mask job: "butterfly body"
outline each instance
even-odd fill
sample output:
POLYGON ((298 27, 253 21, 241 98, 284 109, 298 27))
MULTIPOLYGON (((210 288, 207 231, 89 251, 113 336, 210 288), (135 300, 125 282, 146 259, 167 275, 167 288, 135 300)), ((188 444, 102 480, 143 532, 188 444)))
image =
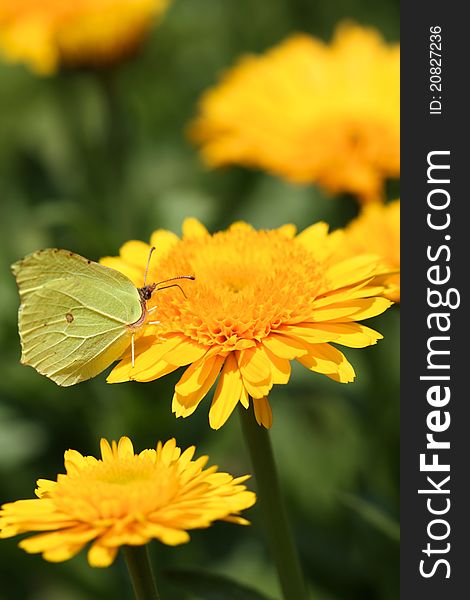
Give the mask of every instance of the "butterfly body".
POLYGON ((62 386, 70 386, 93 377, 122 356, 142 329, 147 317, 146 303, 150 298, 157 284, 148 285, 138 288, 123 274, 66 250, 56 249, 47 249, 33 253, 11 266, 19 287, 21 303, 19 311, 19 330, 22 348, 21 362, 30 366, 62 386))

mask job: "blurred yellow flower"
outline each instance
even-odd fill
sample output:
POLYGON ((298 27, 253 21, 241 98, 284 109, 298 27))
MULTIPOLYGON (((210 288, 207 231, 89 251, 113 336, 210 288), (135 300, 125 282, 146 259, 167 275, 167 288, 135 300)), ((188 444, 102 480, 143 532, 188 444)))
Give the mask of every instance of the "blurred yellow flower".
POLYGON ((106 567, 112 563, 120 547, 124 545, 143 545, 155 538, 168 545, 177 545, 189 541, 188 529, 209 527, 216 518, 241 524, 249 523, 238 515, 241 510, 251 507, 255 502, 255 495, 242 484, 249 476, 234 478, 227 473, 218 472, 215 465, 204 470, 208 456, 192 460, 196 448, 191 447, 181 453, 174 439, 158 444, 156 450, 150 449, 135 454, 130 438, 122 437, 118 444, 101 439, 101 459, 83 455, 74 450, 66 450, 64 458, 66 474, 59 474, 56 481, 38 479, 37 499, 21 500, 3 505, 0 512, 0 537, 6 538, 26 532, 44 532, 19 542, 20 547, 30 553, 41 553, 47 561, 60 562, 75 556, 89 541, 88 562, 93 567, 106 567))
MULTIPOLYGON (((343 383, 352 381, 356 373, 345 357, 331 342, 351 347, 364 347, 375 343, 382 335, 356 322, 381 313, 391 305, 390 301, 380 296, 383 287, 370 284, 379 263, 377 256, 361 254, 346 260, 338 258, 338 234, 329 235, 327 224, 317 223, 296 236, 295 226, 289 225, 270 231, 257 231, 245 223, 236 223, 227 230, 212 235, 194 218, 183 223, 183 240, 168 231, 158 230, 151 236, 151 245, 157 247, 147 281, 185 274, 195 275, 195 281, 184 283, 184 295, 173 288, 154 294, 148 304, 152 313, 142 336, 136 343, 134 366, 129 352, 109 375, 108 382, 150 381, 190 364, 175 387, 173 410, 179 418, 192 414, 219 377, 209 413, 210 426, 217 429, 223 425, 239 402, 247 409, 251 396, 258 424, 271 427, 272 415, 267 396, 273 385, 287 383, 291 373, 290 361, 296 359, 307 368, 343 383)), ((132 240, 121 248, 120 256, 102 259, 102 263, 124 273, 139 287, 142 283, 150 245, 132 240)))
POLYGON ((376 254, 382 257, 383 270, 392 274, 380 275, 374 282, 384 286, 384 296, 395 302, 400 302, 400 201, 396 200, 387 204, 376 203, 365 206, 358 217, 345 228, 343 242, 346 255, 354 256, 359 253, 367 252, 376 254))
POLYGON ((38 74, 47 75, 55 72, 61 64, 69 66, 98 66, 110 64, 122 59, 136 50, 156 19, 164 12, 170 0, 76 0, 72 2, 65 2, 61 0, 0 0, 0 51, 8 62, 24 62, 38 74))
POLYGON ((343 23, 338 28, 330 46, 308 35, 294 35, 261 56, 245 56, 222 79, 218 85, 204 94, 199 105, 199 115, 190 127, 190 136, 200 144, 204 161, 212 167, 228 164, 240 164, 261 168, 297 183, 317 183, 330 193, 351 192, 365 202, 382 196, 384 178, 399 177, 399 44, 387 45, 376 30, 343 23))

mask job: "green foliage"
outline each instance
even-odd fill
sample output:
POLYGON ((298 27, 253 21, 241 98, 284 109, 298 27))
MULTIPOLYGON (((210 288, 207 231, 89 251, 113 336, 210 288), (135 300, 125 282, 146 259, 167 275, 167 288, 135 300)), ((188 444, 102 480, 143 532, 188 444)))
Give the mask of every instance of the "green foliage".
POLYGON ((164 575, 186 590, 188 594, 201 600, 218 600, 222 598, 226 600, 270 600, 266 596, 261 594, 249 587, 239 584, 235 581, 223 576, 205 572, 201 570, 197 571, 186 569, 170 569, 164 575))
MULTIPOLYGON (((35 478, 54 476, 63 469, 62 454, 68 447, 96 456, 100 437, 130 436, 138 450, 175 436, 180 446, 194 445, 224 469, 237 475, 251 471, 235 413, 220 432, 210 430, 207 422, 208 398, 190 419, 175 419, 171 412, 172 389, 180 373, 149 384, 106 385, 105 375, 65 390, 18 363, 20 352, 16 324, 18 297, 9 265, 29 252, 45 247, 64 247, 93 259, 115 254, 126 239, 146 239, 155 228, 167 228, 179 233, 183 217, 196 216, 213 231, 241 218, 265 229, 293 221, 301 230, 319 218, 341 227, 355 214, 356 206, 350 198, 325 199, 316 188, 292 186, 270 176, 238 168, 207 172, 183 133, 201 92, 242 52, 263 50, 294 30, 305 30, 327 38, 338 20, 347 17, 378 26, 391 40, 398 36, 398 4, 395 0, 323 2, 276 0, 221 2, 217 0, 176 1, 140 56, 113 72, 100 77, 88 72, 64 73, 49 79, 37 79, 23 68, 0 64, 0 462, 1 502, 33 496, 35 478)), ((328 600, 393 600, 398 597, 398 549, 395 524, 398 517, 398 423, 398 308, 394 308, 371 324, 386 337, 375 347, 359 351, 345 350, 359 375, 356 383, 343 386, 298 368, 288 386, 278 386, 271 395, 274 417, 273 442, 292 522, 306 575, 315 584, 313 597, 328 600)), ((190 544, 173 549, 154 543, 151 548, 163 598, 189 600, 195 597, 158 573, 182 565, 227 576, 274 599, 280 595, 264 539, 260 516, 256 506, 246 514, 254 523, 249 529, 221 523, 209 530, 193 532, 190 544)), ((83 555, 57 566, 17 549, 17 540, 2 540, 0 547, 0 598, 103 600, 132 595, 123 562, 108 570, 90 570, 83 555)), ((219 598, 243 597, 222 593, 219 598)))

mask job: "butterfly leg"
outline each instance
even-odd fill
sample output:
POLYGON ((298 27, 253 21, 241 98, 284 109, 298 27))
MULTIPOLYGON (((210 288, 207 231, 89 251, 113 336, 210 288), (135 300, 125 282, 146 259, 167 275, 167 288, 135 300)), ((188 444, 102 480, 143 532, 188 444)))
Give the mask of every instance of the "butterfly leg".
MULTIPOLYGON (((147 313, 149 314, 156 310, 159 307, 155 306, 149 309, 148 309, 147 313)), ((151 325, 156 325, 160 324, 160 321, 150 321, 146 324, 151 325)))
POLYGON ((131 354, 132 368, 134 368, 135 360, 135 354, 134 333, 132 333, 131 342, 131 354))

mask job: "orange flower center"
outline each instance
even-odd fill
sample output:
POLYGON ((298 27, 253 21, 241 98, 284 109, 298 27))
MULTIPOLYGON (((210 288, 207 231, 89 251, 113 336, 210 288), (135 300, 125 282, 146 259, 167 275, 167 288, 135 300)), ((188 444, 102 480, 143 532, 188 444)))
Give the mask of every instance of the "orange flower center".
POLYGON ((154 294, 152 301, 158 308, 158 334, 180 331, 190 338, 205 345, 222 345, 227 351, 249 347, 285 322, 296 323, 311 319, 311 303, 323 288, 325 263, 319 261, 296 241, 280 231, 257 231, 239 226, 213 236, 182 241, 178 244, 177 249, 161 259, 151 275, 157 272, 171 275, 182 274, 194 274, 197 279, 184 285, 186 299, 173 288, 154 294))
POLYGON ((156 463, 152 459, 137 456, 109 461, 94 461, 79 471, 71 474, 59 476, 57 484, 47 495, 62 512, 81 521, 85 520, 103 525, 103 520, 119 518, 136 518, 140 515, 148 514, 169 503, 179 488, 177 465, 169 466, 156 463))

